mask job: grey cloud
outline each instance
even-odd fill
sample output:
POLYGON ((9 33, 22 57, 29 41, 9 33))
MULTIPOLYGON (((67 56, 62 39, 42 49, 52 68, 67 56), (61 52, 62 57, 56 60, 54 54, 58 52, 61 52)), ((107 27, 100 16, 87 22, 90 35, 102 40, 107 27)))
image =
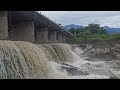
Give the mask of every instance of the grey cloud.
POLYGON ((100 24, 103 26, 106 25, 108 25, 112 27, 120 27, 120 19, 119 21, 120 15, 120 11, 41 11, 41 12, 51 19, 57 22, 57 23, 61 23, 62 25, 75 24, 87 25, 92 22, 100 24))

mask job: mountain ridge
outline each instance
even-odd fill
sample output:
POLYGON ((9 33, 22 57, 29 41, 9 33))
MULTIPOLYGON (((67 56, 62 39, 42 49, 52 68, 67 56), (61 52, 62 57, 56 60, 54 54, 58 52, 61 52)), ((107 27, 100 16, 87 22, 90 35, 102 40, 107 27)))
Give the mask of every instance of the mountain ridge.
MULTIPOLYGON (((108 26, 104 26, 103 29, 104 27, 107 31, 109 35, 110 34, 120 33, 120 28, 112 28, 108 26)), ((72 28, 77 29, 78 28, 82 28, 86 26, 80 25, 70 24, 63 27, 65 28, 63 29, 68 30, 72 28)))
POLYGON ((82 28, 84 26, 80 25, 70 24, 63 27, 65 28, 63 29, 68 30, 72 28, 77 29, 78 28, 82 28))

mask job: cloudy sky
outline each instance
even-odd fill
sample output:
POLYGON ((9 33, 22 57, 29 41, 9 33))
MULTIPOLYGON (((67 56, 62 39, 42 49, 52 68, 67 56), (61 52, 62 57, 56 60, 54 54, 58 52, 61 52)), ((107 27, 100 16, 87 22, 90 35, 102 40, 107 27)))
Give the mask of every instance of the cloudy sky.
POLYGON ((52 20, 63 25, 63 26, 66 25, 73 24, 82 25, 84 26, 89 24, 90 23, 94 23, 101 24, 101 26, 105 26, 116 27, 120 27, 120 11, 40 11, 40 12, 48 17, 52 20))

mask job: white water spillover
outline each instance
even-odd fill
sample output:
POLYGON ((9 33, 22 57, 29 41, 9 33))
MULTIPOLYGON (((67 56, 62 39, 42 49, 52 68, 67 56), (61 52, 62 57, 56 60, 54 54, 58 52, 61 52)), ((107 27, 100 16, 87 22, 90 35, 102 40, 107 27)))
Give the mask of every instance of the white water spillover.
MULTIPOLYGON (((0 44, 0 79, 62 79, 66 79, 91 78, 109 78, 106 76, 96 75, 87 73, 82 71, 84 69, 85 71, 87 67, 85 65, 89 62, 82 59, 81 59, 79 54, 83 53, 81 52, 83 51, 78 48, 77 47, 73 49, 70 44, 57 44, 59 43, 53 44, 38 44, 36 45, 28 42, 18 41, 2 41, 1 39, 0 44)), ((94 66, 93 64, 92 66, 94 66)))
POLYGON ((38 47, 43 51, 50 62, 52 67, 54 70, 54 72, 58 79, 59 78, 65 79, 63 78, 72 79, 94 79, 96 78, 101 79, 110 78, 110 76, 106 75, 101 75, 93 73, 92 75, 91 71, 89 69, 89 68, 91 69, 96 68, 95 66, 99 65, 103 65, 103 70, 104 68, 105 67, 106 69, 105 65, 106 66, 104 62, 93 62, 87 61, 81 58, 80 56, 83 52, 82 50, 75 45, 64 44, 60 43, 56 43, 54 44, 37 44, 38 47), (89 74, 87 73, 88 71, 89 73, 89 74))
POLYGON ((33 44, 28 42, 21 42, 5 41, 0 41, 0 78, 5 79, 28 79, 33 78, 33 79, 37 78, 44 79, 54 78, 55 77, 51 77, 54 75, 50 75, 53 73, 50 65, 48 61, 47 63, 47 59, 42 51, 37 47, 33 44))
POLYGON ((46 56, 50 61, 54 61, 59 63, 64 62, 71 62, 71 64, 74 60, 74 55, 72 53, 70 45, 66 44, 59 44, 55 43, 57 44, 37 44, 38 47, 44 52, 46 56))

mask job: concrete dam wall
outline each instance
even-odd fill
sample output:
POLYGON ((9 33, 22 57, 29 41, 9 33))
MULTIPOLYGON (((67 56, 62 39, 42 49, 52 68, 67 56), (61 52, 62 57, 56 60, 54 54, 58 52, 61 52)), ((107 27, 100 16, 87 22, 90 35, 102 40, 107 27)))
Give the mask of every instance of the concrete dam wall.
POLYGON ((66 31, 60 26, 54 22, 47 18, 41 14, 37 12, 33 11, 0 11, 0 40, 4 40, 21 41, 28 41, 34 43, 66 43, 66 41, 72 37, 73 37, 73 34, 69 33, 71 32, 66 31))

